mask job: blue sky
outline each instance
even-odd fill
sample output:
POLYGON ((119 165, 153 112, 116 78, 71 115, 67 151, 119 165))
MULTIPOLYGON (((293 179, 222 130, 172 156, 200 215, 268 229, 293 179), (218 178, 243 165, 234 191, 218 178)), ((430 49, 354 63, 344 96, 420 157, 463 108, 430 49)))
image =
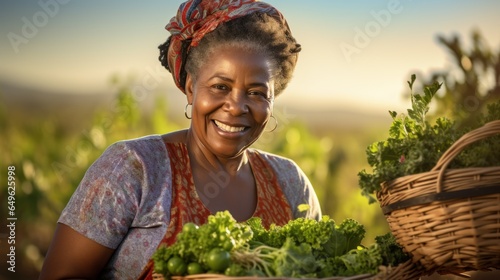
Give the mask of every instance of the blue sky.
MULTIPOLYGON (((341 106, 345 108, 382 111, 407 107, 406 101, 402 99, 402 94, 406 89, 405 82, 412 72, 429 73, 434 70, 450 68, 451 63, 445 50, 436 43, 436 35, 441 34, 448 37, 458 33, 465 43, 469 43, 470 33, 475 28, 480 30, 492 48, 498 50, 500 46, 499 17, 500 1, 487 0, 469 1, 464 0, 430 1, 390 0, 386 1, 270 0, 286 17, 294 35, 303 47, 293 80, 286 91, 276 102, 300 104, 313 108, 341 106)), ((181 1, 166 0, 140 1, 81 1, 59 0, 11 1, 0 3, 0 80, 6 80, 49 91, 85 94, 110 91, 109 80, 111 75, 132 76, 146 85, 148 90, 175 91, 169 73, 160 68, 157 58, 157 46, 169 36, 163 27, 175 13, 181 1)))

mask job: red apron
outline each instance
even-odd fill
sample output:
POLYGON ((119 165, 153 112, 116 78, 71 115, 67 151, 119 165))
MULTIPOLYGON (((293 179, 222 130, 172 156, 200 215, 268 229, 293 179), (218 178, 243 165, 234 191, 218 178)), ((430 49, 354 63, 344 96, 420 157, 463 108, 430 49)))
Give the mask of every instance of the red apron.
MULTIPOLYGON (((186 144, 182 143, 166 143, 168 154, 170 158, 172 177, 172 203, 170 211, 170 220, 167 231, 165 235, 158 246, 169 245, 174 244, 177 233, 181 231, 184 224, 188 222, 192 222, 199 225, 206 223, 208 216, 212 214, 204 205, 195 188, 186 144)), ((256 183, 257 193, 257 204, 253 217, 260 217, 264 226, 269 227, 271 224, 284 225, 293 218, 292 211, 287 199, 283 193, 272 168, 256 150, 246 150, 256 183)), ((154 263, 151 258, 138 279, 152 280, 154 263)))

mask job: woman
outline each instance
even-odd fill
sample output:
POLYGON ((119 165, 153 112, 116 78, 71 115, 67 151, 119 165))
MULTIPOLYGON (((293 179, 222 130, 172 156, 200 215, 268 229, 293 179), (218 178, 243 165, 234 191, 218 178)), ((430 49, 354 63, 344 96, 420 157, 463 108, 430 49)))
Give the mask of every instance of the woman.
POLYGON ((187 102, 185 115, 192 121, 188 129, 161 135, 156 135, 115 143, 91 166, 60 217, 53 242, 48 252, 40 279, 78 278, 153 279, 151 256, 160 244, 171 244, 185 222, 204 223, 208 215, 227 209, 240 222, 254 216, 261 217, 265 225, 285 223, 297 217, 319 218, 321 213, 317 198, 306 176, 291 160, 250 148, 263 132, 272 115, 274 98, 284 90, 292 74, 300 47, 292 36, 285 19, 275 8, 265 3, 250 0, 238 1, 190 1, 182 3, 177 14, 165 28, 172 34, 160 48, 160 61, 172 73, 175 83, 186 96, 187 102), (309 204, 309 210, 303 213, 298 210, 299 204, 309 204))

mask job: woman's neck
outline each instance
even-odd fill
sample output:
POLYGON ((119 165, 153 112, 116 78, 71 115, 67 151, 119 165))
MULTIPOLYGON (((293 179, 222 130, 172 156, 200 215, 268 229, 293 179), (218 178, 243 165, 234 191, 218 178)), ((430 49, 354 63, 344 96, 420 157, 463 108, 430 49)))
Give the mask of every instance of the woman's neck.
POLYGON ((187 131, 186 143, 189 154, 192 169, 199 168, 208 172, 224 172, 232 176, 236 176, 242 170, 248 167, 248 158, 246 152, 244 151, 240 154, 233 157, 223 157, 216 155, 209 150, 196 136, 189 128, 187 131))

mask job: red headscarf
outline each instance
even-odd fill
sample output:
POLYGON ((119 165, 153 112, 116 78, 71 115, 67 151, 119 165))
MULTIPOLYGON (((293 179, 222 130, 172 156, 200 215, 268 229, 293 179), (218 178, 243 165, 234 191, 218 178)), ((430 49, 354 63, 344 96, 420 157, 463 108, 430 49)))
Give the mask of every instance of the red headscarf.
POLYGON ((287 28, 289 28, 282 14, 272 6, 266 3, 255 0, 190 0, 181 4, 176 16, 172 18, 166 28, 171 34, 168 52, 168 65, 177 86, 181 91, 185 91, 184 86, 181 81, 181 74, 186 54, 182 54, 182 43, 191 40, 187 50, 192 47, 196 47, 202 38, 208 33, 216 29, 219 24, 256 12, 265 13, 275 18, 287 28))

